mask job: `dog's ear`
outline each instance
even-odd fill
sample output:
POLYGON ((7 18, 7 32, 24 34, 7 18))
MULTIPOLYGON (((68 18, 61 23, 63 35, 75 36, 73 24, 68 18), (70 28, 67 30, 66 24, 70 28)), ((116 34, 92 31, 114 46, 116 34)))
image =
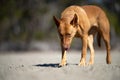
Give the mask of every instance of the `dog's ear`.
POLYGON ((58 26, 56 27, 59 27, 60 21, 61 20, 57 19, 54 15, 53 17, 53 21, 54 20, 56 25, 58 26))
POLYGON ((73 25, 77 26, 78 24, 78 18, 77 14, 74 14, 74 16, 70 23, 72 25, 73 25))

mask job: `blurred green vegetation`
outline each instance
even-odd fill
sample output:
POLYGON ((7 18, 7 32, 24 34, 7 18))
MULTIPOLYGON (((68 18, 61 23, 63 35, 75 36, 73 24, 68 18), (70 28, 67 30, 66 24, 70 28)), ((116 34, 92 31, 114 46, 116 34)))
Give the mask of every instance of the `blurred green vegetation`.
POLYGON ((117 15, 113 13, 110 13, 108 14, 109 20, 111 23, 110 23, 112 27, 114 27, 116 34, 116 35, 120 36, 120 29, 119 24, 119 20, 117 15))
POLYGON ((109 18, 111 25, 115 31, 117 36, 120 36, 120 1, 118 0, 0 0, 0 43, 9 41, 16 42, 20 42, 22 41, 28 44, 32 40, 42 40, 47 38, 48 40, 51 36, 51 38, 55 38, 57 34, 56 35, 56 31, 57 33, 55 25, 52 19, 53 15, 60 16, 61 11, 65 8, 71 5, 77 5, 94 4, 103 7, 107 14, 109 18))

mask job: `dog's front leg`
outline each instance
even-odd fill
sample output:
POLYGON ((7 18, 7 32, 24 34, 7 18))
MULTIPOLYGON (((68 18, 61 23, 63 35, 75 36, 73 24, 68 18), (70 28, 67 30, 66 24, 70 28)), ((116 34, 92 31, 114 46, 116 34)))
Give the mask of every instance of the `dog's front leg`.
POLYGON ((85 66, 86 61, 86 57, 87 47, 87 37, 89 36, 85 35, 84 35, 82 39, 82 48, 81 59, 79 65, 80 66, 85 66))
POLYGON ((90 59, 88 65, 90 65, 94 64, 94 53, 93 40, 93 35, 89 35, 88 38, 88 44, 90 51, 90 59))
POLYGON ((66 53, 67 51, 62 48, 62 55, 61 64, 60 62, 59 67, 65 66, 66 64, 66 53))

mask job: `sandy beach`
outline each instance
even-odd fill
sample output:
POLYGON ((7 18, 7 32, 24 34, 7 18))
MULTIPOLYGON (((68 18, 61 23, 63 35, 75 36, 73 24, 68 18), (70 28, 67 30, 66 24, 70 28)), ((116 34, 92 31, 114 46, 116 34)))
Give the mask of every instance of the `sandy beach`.
MULTIPOLYGON (((106 52, 104 51, 96 51, 95 54, 95 61, 94 65, 90 66, 86 66, 84 67, 76 65, 80 62, 79 61, 81 56, 80 51, 69 51, 67 54, 67 66, 66 66, 59 68, 58 69, 58 65, 61 59, 61 52, 59 51, 45 51, 39 52, 41 51, 34 52, 36 51, 22 52, 10 52, 8 55, 8 52, 1 52, 0 57, 0 80, 120 80, 120 52, 117 50, 113 50, 115 51, 111 51, 112 59, 112 64, 108 65, 107 65, 105 60, 106 54, 106 52)), ((87 55, 87 63, 89 59, 89 52, 87 55)))

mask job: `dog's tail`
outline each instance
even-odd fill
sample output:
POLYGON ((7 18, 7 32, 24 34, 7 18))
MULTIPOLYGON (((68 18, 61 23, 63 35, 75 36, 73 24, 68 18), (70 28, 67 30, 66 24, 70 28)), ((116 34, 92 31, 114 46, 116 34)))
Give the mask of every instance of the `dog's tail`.
POLYGON ((101 35, 98 31, 97 36, 97 42, 99 47, 101 47, 101 35))

